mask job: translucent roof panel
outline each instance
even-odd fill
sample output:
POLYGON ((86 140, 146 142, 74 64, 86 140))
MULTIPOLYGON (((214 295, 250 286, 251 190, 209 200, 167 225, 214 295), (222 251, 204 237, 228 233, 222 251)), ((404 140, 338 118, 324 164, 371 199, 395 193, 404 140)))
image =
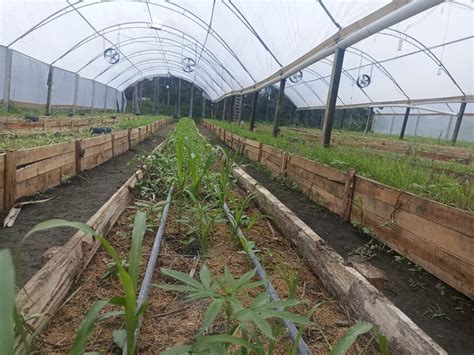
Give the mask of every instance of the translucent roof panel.
POLYGON ((0 44, 49 65, 78 74, 81 78, 93 80, 121 91, 138 81, 148 77, 174 75, 193 82, 205 91, 213 101, 231 93, 247 93, 260 88, 261 83, 276 84, 279 77, 306 62, 302 82, 287 82, 287 94, 298 107, 321 107, 325 105, 331 73, 333 48, 351 37, 355 38, 347 48, 337 104, 341 106, 386 103, 415 102, 434 99, 472 99, 474 88, 474 68, 473 9, 472 1, 464 0, 445 2, 439 5, 440 0, 321 0, 148 0, 133 1, 119 0, 0 0, 0 44), (112 65, 103 55, 109 47, 119 54, 119 61, 112 65), (371 84, 362 90, 357 85, 357 80, 363 73, 370 76, 371 84), (185 61, 193 63, 190 73, 183 70, 185 61), (319 53, 326 53, 317 60, 308 60, 319 53))

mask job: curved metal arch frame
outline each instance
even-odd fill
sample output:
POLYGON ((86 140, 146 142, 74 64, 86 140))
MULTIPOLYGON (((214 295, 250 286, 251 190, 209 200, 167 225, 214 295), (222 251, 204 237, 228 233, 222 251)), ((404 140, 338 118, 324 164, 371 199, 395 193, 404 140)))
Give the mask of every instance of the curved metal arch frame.
MULTIPOLYGON (((133 66, 129 66, 116 75, 111 79, 106 83, 108 84, 116 79, 133 68, 133 66)), ((219 83, 215 80, 213 76, 209 74, 206 70, 202 70, 214 83, 215 85, 225 92, 225 91, 219 83)), ((143 63, 156 61, 159 59, 157 58, 158 59, 146 60, 141 61, 135 63, 137 66, 143 63)), ((170 62, 179 66, 180 62, 175 60, 171 61, 167 60, 168 64, 170 62)), ((139 57, 139 56, 143 54, 147 54, 149 53, 142 52, 134 55, 133 58, 139 57)), ((178 53, 175 56, 175 52, 168 52, 169 54, 173 54, 174 57, 180 57, 178 53)), ((102 75, 100 74, 97 76, 92 80, 96 80, 98 76, 102 75)), ((154 52, 154 50, 148 50, 150 51, 145 51, 148 52, 154 52)))
MULTIPOLYGON (((118 84, 117 88, 123 87, 124 85, 128 85, 125 87, 128 87, 139 81, 143 80, 147 78, 147 76, 144 76, 143 73, 151 71, 155 71, 162 68, 167 71, 167 75, 170 75, 175 77, 179 77, 187 81, 192 82, 192 80, 188 77, 182 74, 172 74, 168 71, 167 70, 166 67, 159 66, 155 66, 155 67, 148 68, 144 70, 140 73, 136 73, 129 77, 119 85, 118 84), (138 76, 138 75, 142 75, 142 77, 134 81, 132 81, 134 78, 138 76)), ((217 97, 219 93, 211 86, 209 86, 214 92, 217 97)), ((200 83, 196 81, 196 86, 198 86, 202 89, 203 89, 201 84, 200 83)), ((160 76, 160 74, 156 75, 151 75, 154 76, 160 76)), ((204 91, 208 93, 207 89, 202 91, 204 91)), ((175 68, 172 69, 175 70, 175 68)), ((208 96, 210 96, 209 93, 208 96)))
MULTIPOLYGON (((228 87, 232 89, 232 87, 229 83, 212 64, 207 58, 203 58, 208 67, 214 71, 221 79, 223 81, 227 84, 228 87)), ((149 37, 138 37, 124 41, 120 42, 118 47, 122 48, 127 45, 132 44, 137 44, 136 40, 139 39, 139 40, 148 38, 152 39, 156 37, 147 36, 149 37)), ((161 47, 164 41, 169 41, 172 43, 179 43, 171 39, 165 39, 159 44, 161 47)), ((96 76, 97 77, 101 75, 113 67, 109 65, 107 68, 96 76)), ((136 53, 148 52, 146 51, 135 52, 127 57, 134 58, 136 53)), ((154 44, 157 42, 149 40, 151 41, 140 41, 140 43, 149 43, 154 44)), ((88 63, 90 64, 95 60, 101 57, 101 54, 99 54, 93 60, 88 63)), ((243 87, 232 77, 231 77, 238 86, 243 87)), ((83 66, 77 73, 78 73, 87 66, 83 66)), ((166 51, 166 53, 176 53, 178 52, 166 51)), ((159 54, 164 53, 157 50, 153 50, 158 52, 159 54)), ((186 49, 191 52, 195 52, 191 49, 186 49)))
MULTIPOLYGON (((141 81, 146 80, 152 78, 168 78, 172 77, 179 78, 188 82, 191 83, 191 81, 187 78, 183 76, 173 75, 163 75, 159 74, 157 75, 153 75, 145 76, 139 80, 132 82, 126 87, 121 91, 123 91, 141 81)), ((208 97, 209 97, 207 90, 206 90, 198 83, 193 83, 194 87, 195 86, 204 92, 205 92, 208 97)))
MULTIPOLYGON (((128 68, 122 71, 113 78, 106 83, 106 85, 108 85, 112 82, 119 78, 120 76, 124 75, 132 69, 134 68, 132 67, 128 67, 128 68)), ((148 60, 137 63, 136 62, 137 67, 144 63, 166 63, 162 60, 157 58, 157 59, 152 60, 148 60)), ((168 64, 172 64, 176 66, 172 69, 177 69, 175 68, 181 69, 180 62, 176 61, 172 61, 167 63, 168 64)), ((214 87, 206 80, 205 79, 206 77, 200 74, 196 76, 198 76, 201 78, 204 83, 210 87, 214 87)), ((212 79, 215 84, 219 88, 223 91, 221 87, 212 79)))
MULTIPOLYGON (((143 69, 139 73, 135 73, 127 78, 126 80, 121 82, 117 87, 121 87, 125 84, 132 78, 136 77, 138 75, 143 74, 141 73, 154 69, 152 70, 159 69, 164 69, 171 75, 170 69, 174 71, 179 72, 180 71, 180 67, 176 66, 175 67, 173 63, 171 66, 165 66, 157 65, 143 69)), ((200 75, 199 74, 198 80, 194 80, 197 84, 201 87, 207 86, 210 89, 217 95, 219 94, 215 87, 214 87, 208 83, 205 79, 205 78, 200 75), (202 78, 202 83, 201 81, 202 78), (205 85, 202 84, 204 83, 205 85)), ((188 81, 193 82, 192 76, 188 76, 190 77, 183 75, 182 73, 183 77, 186 77, 188 81)))
MULTIPOLYGON (((144 27, 138 26, 134 27, 120 28, 120 26, 134 24, 149 24, 146 22, 132 22, 126 23, 116 24, 108 27, 103 30, 104 35, 112 33, 116 31, 123 31, 127 29, 147 29, 150 27, 144 27)), ((58 61, 63 58, 74 50, 91 41, 100 38, 95 33, 90 36, 82 40, 78 43, 72 47, 65 53, 53 61, 51 64, 52 65, 58 61)), ((229 76, 242 88, 243 87, 239 82, 222 63, 216 56, 214 53, 207 48, 201 47, 212 59, 219 63, 220 67, 224 69, 229 76)), ((192 36, 185 33, 178 29, 171 27, 165 26, 179 33, 192 39, 192 41, 186 38, 191 44, 198 45, 202 46, 202 43, 192 36), (191 42, 194 41, 195 43, 191 42)), ((80 68, 78 72, 82 70, 89 65, 93 63, 97 59, 101 57, 99 53, 93 60, 89 61, 86 65, 80 68)), ((178 36, 176 33, 162 29, 161 31, 168 33, 168 34, 178 36)), ((176 43, 180 43, 177 40, 176 43)))
MULTIPOLYGON (((255 84, 257 82, 235 53, 221 36, 215 30, 209 31, 209 26, 197 16, 193 13, 182 7, 169 1, 166 2, 185 11, 181 12, 161 4, 151 3, 147 3, 150 5, 159 7, 168 10, 185 17, 211 34, 240 65, 255 84), (193 15, 192 17, 188 15, 187 14, 193 15)), ((48 17, 8 45, 11 46, 19 40, 25 37, 30 33, 40 28, 61 17, 69 14, 74 11, 77 11, 86 7, 97 5, 103 2, 88 3, 84 3, 81 1, 71 4, 59 11, 58 11, 53 15, 48 17), (75 5, 79 4, 83 5, 75 7, 75 5)), ((69 54, 71 50, 69 50, 49 65, 52 65, 63 56, 69 54)), ((123 24, 117 24, 109 27, 119 26, 123 24)), ((105 29, 98 29, 97 32, 101 32, 105 29)), ((95 32, 92 36, 98 36, 95 32)), ((144 23, 150 24, 147 22, 141 22, 144 23)), ((73 51, 76 48, 72 48, 73 51)), ((183 33, 185 32, 179 31, 183 33)))

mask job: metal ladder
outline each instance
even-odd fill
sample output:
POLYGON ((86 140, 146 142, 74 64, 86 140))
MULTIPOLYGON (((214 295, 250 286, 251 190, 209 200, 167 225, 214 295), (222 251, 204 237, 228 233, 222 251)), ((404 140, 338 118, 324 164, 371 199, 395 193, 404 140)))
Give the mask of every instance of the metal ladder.
POLYGON ((233 121, 240 121, 241 114, 242 108, 242 95, 236 95, 234 105, 233 121))

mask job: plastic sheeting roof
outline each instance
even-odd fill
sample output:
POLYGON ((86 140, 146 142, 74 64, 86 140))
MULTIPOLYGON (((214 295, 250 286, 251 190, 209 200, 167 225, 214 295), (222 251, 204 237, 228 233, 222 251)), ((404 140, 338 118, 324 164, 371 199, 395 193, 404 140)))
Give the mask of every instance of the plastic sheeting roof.
MULTIPOLYGON (((146 77, 171 75, 191 81, 201 88, 214 100, 230 93, 248 92, 260 82, 298 61, 308 52, 319 46, 329 45, 331 38, 343 38, 368 23, 382 19, 408 4, 409 0, 297 0, 242 0, 198 1, 194 0, 146 1, 0 0, 0 44, 59 68, 77 73, 82 77, 91 79, 121 90, 146 77), (104 59, 103 51, 111 46, 121 53, 118 63, 112 65, 104 59), (189 73, 183 72, 183 58, 192 58, 196 64, 196 71, 189 73)), ((347 47, 337 105, 358 105, 394 102, 473 99, 474 90, 474 10, 472 1, 463 0, 443 3, 347 47), (365 89, 357 88, 356 81, 362 74, 370 74, 371 84, 365 89)), ((294 83, 288 81, 286 93, 298 107, 325 107, 333 57, 330 55, 302 70, 302 81, 294 83)), ((429 0, 434 5, 440 1, 429 0)))

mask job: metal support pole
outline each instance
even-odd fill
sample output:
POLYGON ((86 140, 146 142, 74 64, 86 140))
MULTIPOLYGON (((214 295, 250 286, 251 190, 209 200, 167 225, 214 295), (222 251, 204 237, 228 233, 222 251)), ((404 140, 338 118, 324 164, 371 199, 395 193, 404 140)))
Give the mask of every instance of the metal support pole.
POLYGON ((6 48, 4 74, 5 74, 4 81, 3 107, 7 110, 9 109, 10 95, 11 87, 11 83, 12 61, 12 51, 10 48, 6 48))
POLYGON ((72 115, 76 115, 78 97, 79 81, 79 75, 77 74, 75 74, 75 81, 73 99, 73 104, 72 115))
MULTIPOLYGON (((421 117, 420 115, 421 114, 417 115, 417 118, 415 126, 414 135, 415 136, 417 136, 419 126, 419 122, 421 117)), ((446 139, 448 139, 447 137, 446 139)))
POLYGON ((330 144, 332 128, 334 119, 335 109, 338 94, 338 90, 342 71, 345 49, 341 48, 338 48, 335 53, 333 64, 330 86, 329 86, 327 102, 322 130, 323 135, 322 146, 326 148, 330 144))
POLYGON ((107 103, 108 93, 107 86, 105 86, 104 104, 104 112, 108 111, 107 110, 107 103))
POLYGON ((370 107, 369 110, 368 117, 367 117, 365 129, 364 134, 367 134, 371 125, 370 122, 373 115, 373 107, 370 107))
POLYGON ((202 106, 201 117, 203 118, 205 117, 206 109, 205 110, 206 100, 204 96, 203 97, 202 106))
POLYGON ((180 118, 181 116, 181 78, 178 78, 178 89, 177 106, 177 118, 180 118))
POLYGON ((452 137, 452 144, 454 145, 456 143, 459 133, 466 107, 467 103, 466 102, 462 102, 460 108, 460 110, 457 116, 457 118, 454 129, 452 137))
POLYGON ((193 110, 194 92, 194 86, 191 82, 190 92, 190 96, 189 113, 188 117, 192 118, 193 114, 193 110))
MULTIPOLYGON (((95 81, 92 81, 92 94, 91 98, 90 113, 94 112, 93 111, 94 105, 95 87, 95 81)), ((133 101, 133 98, 132 99, 133 101)))
POLYGON ((346 109, 343 109, 343 112, 340 126, 340 130, 344 129, 343 128, 343 126, 346 114, 346 109))
POLYGON ((170 91, 171 89, 168 84, 167 87, 167 114, 169 117, 170 113, 170 91))
POLYGON ((252 108, 250 120, 250 128, 249 126, 250 131, 253 131, 255 126, 255 122, 257 106, 259 92, 257 91, 253 93, 252 108))
POLYGON ((278 134, 280 130, 279 126, 280 126, 283 108, 284 96, 284 92, 286 84, 286 78, 282 79, 280 82, 279 92, 275 109, 274 118, 273 132, 273 136, 276 137, 278 134))
POLYGON ((400 134, 399 139, 402 140, 404 139, 404 137, 408 120, 411 108, 409 107, 407 107, 406 110, 404 117, 404 118, 400 134))
POLYGON ((47 81, 47 94, 46 103, 45 114, 46 116, 50 116, 51 114, 51 101, 52 97, 53 77, 53 70, 54 70, 52 66, 49 66, 49 69, 47 81))
POLYGON ((223 108, 221 120, 224 121, 226 117, 227 103, 227 98, 224 99, 223 108))
POLYGON ((159 114, 159 79, 160 78, 156 77, 154 79, 154 89, 153 108, 153 114, 159 114))
POLYGON ((393 128, 395 119, 395 115, 396 114, 392 115, 391 123, 390 127, 390 131, 389 134, 392 135, 393 133, 393 128))

